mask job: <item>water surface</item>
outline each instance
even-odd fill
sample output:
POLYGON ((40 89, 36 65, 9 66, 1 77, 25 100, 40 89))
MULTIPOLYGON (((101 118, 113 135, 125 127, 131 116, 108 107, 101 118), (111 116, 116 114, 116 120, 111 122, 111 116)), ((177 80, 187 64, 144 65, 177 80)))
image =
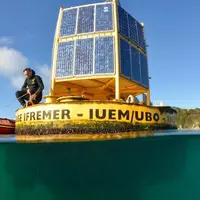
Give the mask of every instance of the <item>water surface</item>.
MULTIPOLYGON (((200 199, 200 132, 196 131, 192 132, 186 131, 167 131, 163 137, 163 132, 156 133, 154 137, 146 137, 134 139, 115 140, 111 141, 56 143, 24 144, 7 143, 9 138, 1 138, 0 141, 5 143, 0 144, 0 199, 5 200, 33 200, 37 199, 60 200, 133 200, 194 200, 200 199)), ((10 142, 14 142, 14 137, 10 137, 10 142)))

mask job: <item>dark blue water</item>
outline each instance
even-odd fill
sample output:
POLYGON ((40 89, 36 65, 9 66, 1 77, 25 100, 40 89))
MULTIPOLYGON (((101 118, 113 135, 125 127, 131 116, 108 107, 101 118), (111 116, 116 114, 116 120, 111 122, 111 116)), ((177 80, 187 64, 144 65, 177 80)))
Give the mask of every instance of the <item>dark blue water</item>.
MULTIPOLYGON (((166 132, 166 136, 160 136, 156 133, 157 136, 132 139, 109 141, 87 142, 61 143, 21 144, 9 143, 5 143, 7 139, 1 139, 4 143, 0 144, 0 199, 5 200, 37 200, 41 199, 56 200, 137 200, 200 200, 200 132, 185 132, 166 132)), ((12 138, 11 143, 15 140, 12 138)))

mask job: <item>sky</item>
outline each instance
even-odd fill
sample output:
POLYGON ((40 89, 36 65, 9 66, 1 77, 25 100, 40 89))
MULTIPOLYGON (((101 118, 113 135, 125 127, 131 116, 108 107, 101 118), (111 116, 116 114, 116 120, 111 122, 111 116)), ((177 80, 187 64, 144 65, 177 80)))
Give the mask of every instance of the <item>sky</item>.
MULTIPOLYGON (((174 106, 187 109, 200 107, 200 14, 199 10, 200 6, 200 1, 195 0, 121 0, 121 6, 139 21, 145 23, 145 33, 148 46, 148 60, 150 80, 151 100, 153 103, 159 100, 163 101, 164 105, 174 106)), ((69 7, 84 4, 102 2, 102 0, 19 0, 0 0, 0 98, 0 117, 14 118, 16 110, 21 107, 15 97, 15 92, 21 88, 24 79, 22 70, 27 67, 31 67, 43 78, 45 85, 44 95, 48 95, 49 88, 53 39, 60 7, 69 7)))

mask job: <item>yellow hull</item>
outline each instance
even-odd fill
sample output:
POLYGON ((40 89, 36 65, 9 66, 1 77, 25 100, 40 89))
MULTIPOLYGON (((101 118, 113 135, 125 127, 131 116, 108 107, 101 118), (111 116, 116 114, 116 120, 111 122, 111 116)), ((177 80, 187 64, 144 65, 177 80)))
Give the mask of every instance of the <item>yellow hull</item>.
POLYGON ((40 104, 25 108, 16 111, 16 134, 21 135, 40 135, 63 134, 85 134, 96 133, 98 134, 107 133, 131 132, 135 131, 150 130, 172 128, 176 128, 175 123, 176 112, 171 107, 156 107, 140 105, 109 101, 90 101, 92 100, 84 101, 79 100, 73 101, 74 100, 63 103, 48 103, 40 104))

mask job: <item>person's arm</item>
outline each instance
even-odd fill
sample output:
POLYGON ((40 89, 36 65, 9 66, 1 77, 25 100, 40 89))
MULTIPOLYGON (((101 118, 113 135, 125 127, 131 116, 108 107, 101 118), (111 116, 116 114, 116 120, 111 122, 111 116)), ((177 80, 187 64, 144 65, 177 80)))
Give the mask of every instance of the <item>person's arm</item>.
POLYGON ((26 92, 27 92, 28 87, 27 89, 27 83, 26 78, 24 82, 24 83, 21 89, 21 91, 26 92))
POLYGON ((42 93, 43 88, 44 90, 44 85, 41 77, 40 76, 36 76, 35 79, 39 87, 37 91, 36 90, 35 95, 38 95, 41 91, 42 93))

